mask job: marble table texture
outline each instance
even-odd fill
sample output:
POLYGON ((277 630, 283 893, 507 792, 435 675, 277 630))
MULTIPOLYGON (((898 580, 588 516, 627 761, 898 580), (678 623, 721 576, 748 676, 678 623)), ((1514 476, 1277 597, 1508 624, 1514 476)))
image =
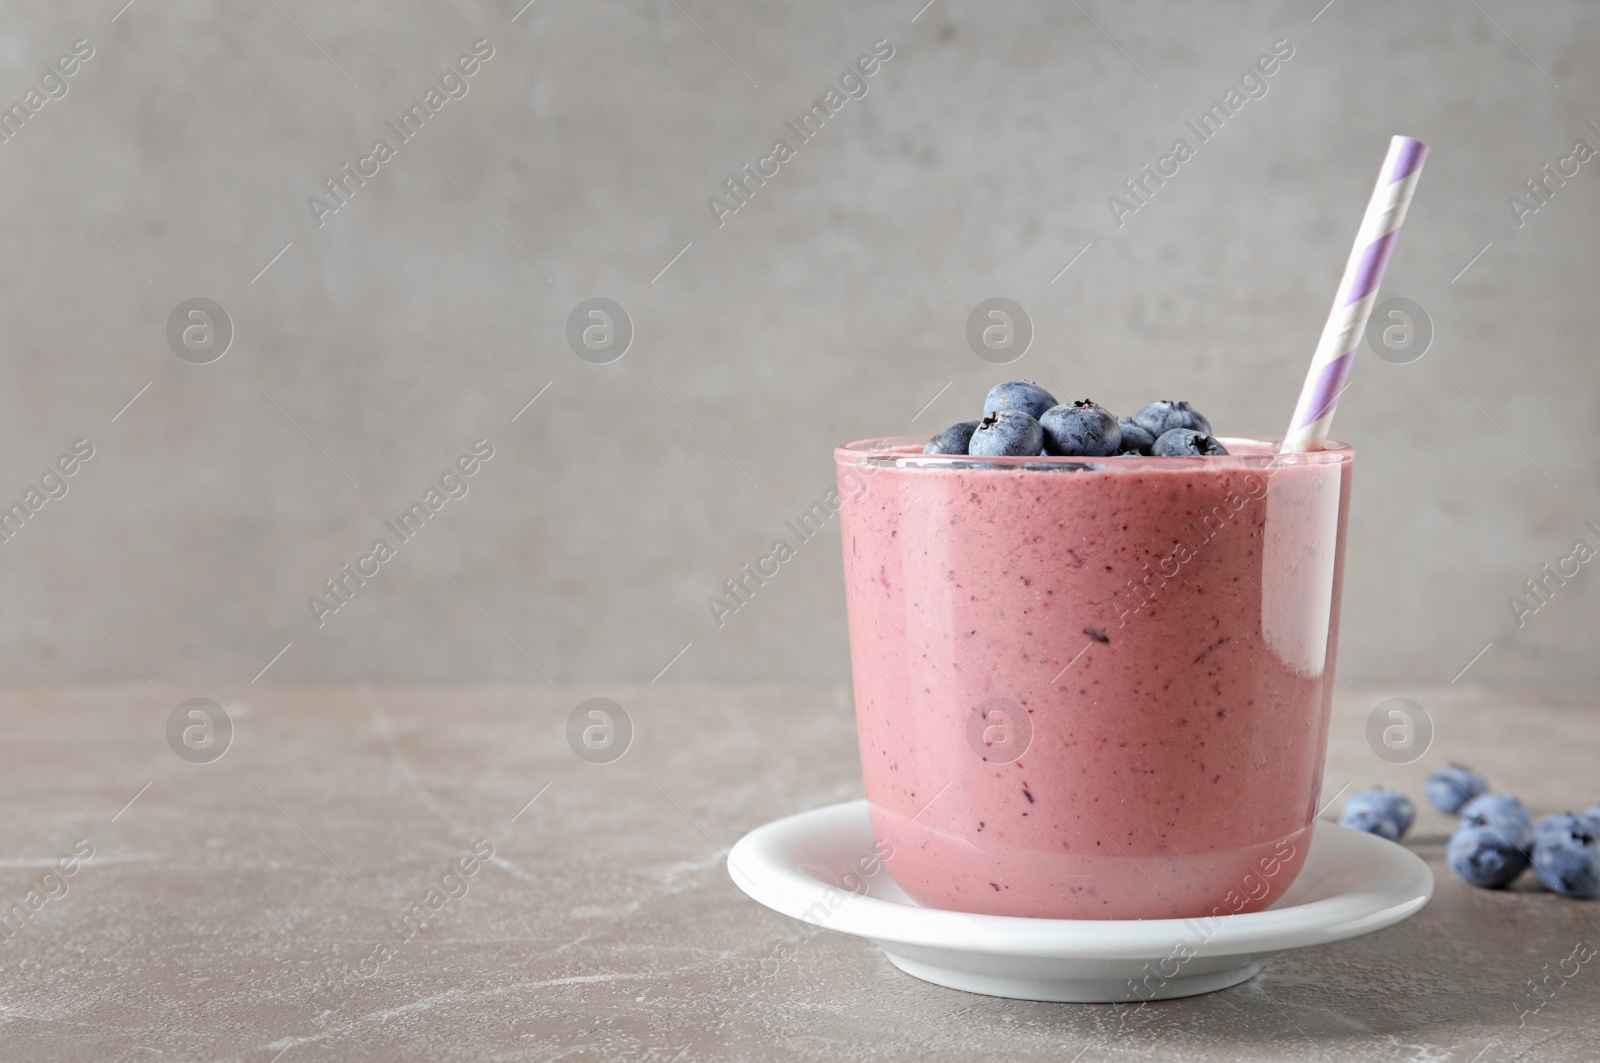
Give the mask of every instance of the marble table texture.
POLYGON ((1422 913, 1382 933, 1280 956, 1248 983, 1206 996, 1149 1005, 1133 1020, 1113 1006, 1035 1003, 982 997, 925 984, 895 970, 872 944, 826 931, 776 953, 776 943, 801 939, 799 924, 750 902, 728 879, 724 853, 746 831, 785 814, 862 795, 848 690, 828 686, 704 687, 259 688, 199 691, 144 685, 7 688, 1 692, 0 907, 37 907, 0 934, 0 1059, 37 1061, 598 1060, 800 1059, 1321 1061, 1398 1060, 1463 1063, 1600 1059, 1600 961, 1572 970, 1574 949, 1600 947, 1600 903, 1559 899, 1526 877, 1506 892, 1464 886, 1442 864, 1449 819, 1421 801, 1425 775, 1453 759, 1471 764, 1541 813, 1600 802, 1600 694, 1477 690, 1347 690, 1337 702, 1324 792, 1385 782, 1412 794, 1420 808, 1408 845, 1435 870, 1438 891, 1422 913), (1414 698, 1432 717, 1432 748, 1413 764, 1390 765, 1369 749, 1365 723, 1374 704, 1396 694, 1414 698), (567 719, 579 702, 600 695, 624 705, 635 729, 627 754, 611 763, 586 763, 568 743, 567 719), (216 699, 227 720, 180 715, 168 739, 174 708, 195 695, 216 699), (436 889, 433 914, 404 940, 389 927, 436 889), (231 725, 226 755, 208 761, 231 725))

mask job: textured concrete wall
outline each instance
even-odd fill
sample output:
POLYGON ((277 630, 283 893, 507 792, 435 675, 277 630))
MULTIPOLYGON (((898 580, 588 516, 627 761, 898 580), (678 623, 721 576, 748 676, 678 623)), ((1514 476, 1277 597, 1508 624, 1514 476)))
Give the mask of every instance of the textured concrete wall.
POLYGON ((649 680, 689 645, 662 679, 841 678, 848 668, 836 538, 819 536, 719 629, 706 601, 829 487, 834 442, 938 427, 969 413, 993 379, 1024 374, 1126 411, 1153 397, 1188 396, 1228 432, 1283 430, 1387 138, 1399 131, 1434 147, 1384 293, 1420 303, 1436 333, 1424 358, 1397 365, 1363 351, 1334 433, 1360 446, 1341 664, 1354 680, 1447 681, 1491 642, 1463 681, 1574 684, 1600 681, 1594 638, 1600 605, 1585 567, 1517 628, 1506 599, 1583 537, 1600 546, 1600 401, 1593 352, 1600 159, 1587 162, 1516 217, 1506 200, 1583 140, 1600 146, 1600 19, 1588 3, 1432 3, 967 3, 575 3, 570 0, 323 5, 285 0, 77 0, 6 7, 0 35, 0 101, 23 101, 21 128, 2 145, 0 496, 18 501, 78 439, 94 451, 0 550, 0 661, 12 680, 135 677, 225 680, 270 680, 523 678, 649 680), (305 602, 483 438, 494 450, 435 517, 321 627, 305 602), (1037 333, 1025 358, 1002 370, 975 357, 964 336, 969 311, 997 295, 1022 304, 1037 333), (624 306, 635 334, 619 361, 591 365, 568 348, 568 314, 593 296, 624 306), (235 332, 226 355, 205 365, 179 358, 166 335, 173 309, 202 296, 225 308, 235 332), (1280 39, 1294 55, 1203 145, 1185 127, 1280 39), (808 143, 785 129, 881 39, 894 52, 808 143), (1107 199, 1184 135, 1199 146, 1177 174, 1118 225, 1107 199), (785 135, 798 149, 741 209, 716 221, 706 199, 785 135), (443 79, 438 109, 407 142, 387 127, 481 39, 494 51, 463 79, 443 79), (344 202, 307 203, 344 164, 378 170, 344 202), (94 52, 60 83, 45 71, 84 37, 94 52))

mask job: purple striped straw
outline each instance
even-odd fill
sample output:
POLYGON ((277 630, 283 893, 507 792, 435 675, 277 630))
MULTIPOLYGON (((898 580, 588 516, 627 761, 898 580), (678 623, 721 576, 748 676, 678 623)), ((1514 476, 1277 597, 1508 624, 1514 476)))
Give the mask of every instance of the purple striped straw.
POLYGON ((1289 430, 1280 452, 1284 453, 1321 450, 1338 401, 1343 391, 1387 265, 1429 149, 1427 145, 1410 137, 1394 136, 1359 229, 1331 311, 1320 339, 1289 430))

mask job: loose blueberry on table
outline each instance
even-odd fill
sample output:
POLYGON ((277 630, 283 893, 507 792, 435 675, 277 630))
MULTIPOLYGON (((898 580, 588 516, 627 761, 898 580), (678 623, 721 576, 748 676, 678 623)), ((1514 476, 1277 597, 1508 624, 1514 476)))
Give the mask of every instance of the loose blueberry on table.
MULTIPOLYGON (((1462 765, 1453 764, 1432 774, 1425 786, 1429 801, 1442 812, 1461 816, 1446 850, 1446 864, 1469 885, 1492 889, 1508 886, 1530 865, 1546 888, 1559 896, 1580 899, 1600 897, 1600 805, 1581 812, 1564 812, 1546 816, 1535 823, 1523 803, 1512 795, 1491 793, 1484 777, 1462 765)), ((1381 788, 1354 795, 1347 804, 1340 823, 1394 840, 1403 835, 1411 820, 1411 803, 1393 791, 1381 788)))
POLYGON ((1397 840, 1409 830, 1414 818, 1414 807, 1411 801, 1396 791, 1386 788, 1374 788, 1354 794, 1348 801, 1339 820, 1342 825, 1373 833, 1392 841, 1397 840))
POLYGON ((1476 826, 1463 823, 1452 836, 1447 849, 1447 863, 1456 874, 1471 885, 1487 888, 1497 888, 1509 885, 1529 864, 1528 856, 1523 848, 1503 831, 1493 826, 1483 825, 1476 826))
POLYGON ((1532 818, 1520 800, 1513 796, 1504 794, 1485 794, 1474 798, 1463 805, 1460 812, 1462 827, 1490 827, 1499 831, 1516 844, 1525 845, 1529 840, 1532 833, 1532 818))
POLYGON ((1463 805, 1487 791, 1487 784, 1483 777, 1462 765, 1451 765, 1433 774, 1426 783, 1425 792, 1430 802, 1442 812, 1454 815, 1459 813, 1463 805))
POLYGON ((1531 863, 1542 882, 1554 892, 1564 896, 1585 899, 1600 895, 1600 823, 1588 814, 1562 813, 1542 819, 1535 828, 1531 853, 1531 863))

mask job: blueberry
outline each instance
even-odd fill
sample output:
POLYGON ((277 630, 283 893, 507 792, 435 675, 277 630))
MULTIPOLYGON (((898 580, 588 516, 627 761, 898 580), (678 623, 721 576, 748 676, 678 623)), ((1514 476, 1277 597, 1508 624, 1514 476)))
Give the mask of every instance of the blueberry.
POLYGON ((1532 831, 1532 818, 1520 801, 1513 796, 1498 794, 1485 794, 1468 801, 1461 809, 1461 827, 1487 827, 1498 831, 1511 844, 1519 847, 1528 844, 1532 831))
POLYGON ((1600 834, 1600 823, 1588 813, 1559 813, 1544 817, 1535 824, 1532 833, 1532 844, 1535 848, 1544 843, 1563 839, 1571 835, 1592 834, 1600 834))
POLYGON ((1340 821, 1344 825, 1365 829, 1396 840, 1408 831, 1414 819, 1414 806, 1410 800, 1392 789, 1379 787, 1359 792, 1351 796, 1347 802, 1340 821), (1392 835, 1352 822, 1352 817, 1363 816, 1362 822, 1370 822, 1374 815, 1392 823, 1397 831, 1392 835))
POLYGON ((1146 455, 1151 454, 1156 439, 1155 435, 1128 416, 1118 422, 1121 433, 1121 446, 1119 453, 1134 453, 1146 455))
POLYGON ((1553 891, 1564 896, 1585 899, 1600 895, 1600 839, 1586 815, 1564 814, 1543 819, 1536 833, 1532 853, 1532 864, 1540 879, 1553 891), (1552 825, 1551 820, 1571 820, 1570 824, 1552 825))
POLYGON ((1461 765, 1451 765, 1433 774, 1426 784, 1425 793, 1431 803, 1441 811, 1450 814, 1458 814, 1464 804, 1487 791, 1487 784, 1483 777, 1461 765))
POLYGON ((1073 456, 1104 456, 1116 453, 1121 444, 1121 432, 1117 420, 1109 411, 1087 398, 1073 403, 1054 406, 1041 416, 1040 421, 1044 434, 1046 448, 1051 454, 1073 456))
POLYGON ((1346 807, 1340 819, 1340 824, 1353 829, 1371 833, 1391 841, 1397 841, 1401 833, 1401 829, 1393 816, 1384 811, 1374 807, 1346 807))
POLYGON ((1185 401, 1159 401, 1146 406, 1131 418, 1157 439, 1166 432, 1176 428, 1188 428, 1208 435, 1212 432, 1208 420, 1185 401))
POLYGON ((1004 410, 986 416, 978 425, 969 442, 968 453, 974 456, 1036 456, 1040 453, 1043 438, 1040 423, 1025 413, 1009 410, 1004 410))
POLYGON ((1525 869, 1529 862, 1526 852, 1517 844, 1509 840, 1502 831, 1492 826, 1475 826, 1463 822, 1451 838, 1446 855, 1448 866, 1469 884, 1485 888, 1495 888, 1507 885, 1525 869))
POLYGON ((984 416, 1007 409, 1023 413, 1035 419, 1040 418, 1044 412, 1057 404, 1056 398, 1033 382, 1024 380, 1014 380, 999 383, 989 391, 983 408, 984 416))
POLYGON ((1211 436, 1199 430, 1184 428, 1173 428, 1158 437, 1152 449, 1152 453, 1158 456, 1183 456, 1224 455, 1228 453, 1221 443, 1211 436))
POLYGON ((979 425, 979 421, 966 421, 952 425, 931 438, 924 448, 923 454, 967 454, 970 438, 979 425))

